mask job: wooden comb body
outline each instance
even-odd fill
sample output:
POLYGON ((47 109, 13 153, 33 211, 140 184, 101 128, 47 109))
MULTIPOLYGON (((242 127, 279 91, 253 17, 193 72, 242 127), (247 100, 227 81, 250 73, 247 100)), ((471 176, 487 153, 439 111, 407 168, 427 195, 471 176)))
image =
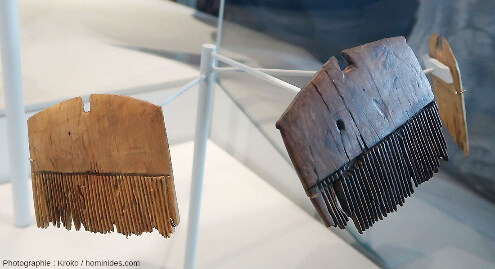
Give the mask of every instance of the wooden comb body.
POLYGON ((34 201, 37 225, 44 228, 51 223, 59 227, 61 224, 70 230, 72 221, 77 231, 83 225, 87 231, 104 233, 113 231, 115 226, 117 232, 127 235, 151 232, 155 227, 164 237, 169 237, 179 220, 171 163, 167 139, 161 107, 139 100, 123 96, 97 94, 90 96, 91 111, 84 112, 83 103, 80 97, 56 104, 32 116, 28 121, 29 143, 34 201))
POLYGON ((428 40, 429 56, 436 59, 449 68, 453 79, 452 83, 448 83, 432 73, 432 79, 434 95, 439 108, 439 114, 445 126, 459 148, 464 151, 464 156, 468 157, 469 153, 469 149, 467 125, 465 107, 462 84, 459 68, 455 57, 446 39, 442 37, 441 48, 438 42, 440 38, 438 34, 432 34, 428 40))
POLYGON ((348 66, 341 70, 335 57, 331 58, 298 94, 276 124, 280 131, 290 157, 307 194, 327 226, 338 226, 343 229, 347 222, 347 217, 351 217, 360 233, 388 213, 396 210, 413 191, 411 179, 417 185, 429 179, 438 168, 438 159, 447 159, 446 146, 440 131, 440 123, 431 88, 414 54, 401 36, 381 40, 343 51, 342 54, 348 66))

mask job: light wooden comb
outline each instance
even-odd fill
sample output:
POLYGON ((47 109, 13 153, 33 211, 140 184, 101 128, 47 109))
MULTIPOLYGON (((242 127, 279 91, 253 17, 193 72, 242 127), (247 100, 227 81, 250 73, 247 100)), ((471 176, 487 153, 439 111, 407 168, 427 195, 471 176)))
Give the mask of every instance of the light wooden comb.
POLYGON ((137 235, 157 229, 162 236, 167 237, 174 232, 174 228, 179 222, 179 217, 174 185, 172 169, 163 115, 160 107, 147 102, 123 96, 97 94, 90 96, 91 111, 84 112, 82 99, 78 97, 54 105, 32 116, 28 121, 28 128, 34 202, 37 226, 43 228, 47 228, 50 222, 59 228, 61 224, 70 231, 72 221, 77 231, 83 226, 87 231, 105 233, 115 230, 127 236, 131 234, 137 235))
POLYGON ((465 157, 468 157, 469 151, 468 136, 466 118, 465 107, 462 84, 459 68, 455 57, 446 39, 442 36, 441 43, 441 47, 439 47, 439 34, 436 33, 431 35, 428 41, 429 52, 429 56, 437 60, 448 67, 452 76, 452 82, 446 82, 434 74, 431 75, 433 84, 433 90, 438 107, 440 116, 449 133, 454 139, 455 142, 464 153, 465 157))

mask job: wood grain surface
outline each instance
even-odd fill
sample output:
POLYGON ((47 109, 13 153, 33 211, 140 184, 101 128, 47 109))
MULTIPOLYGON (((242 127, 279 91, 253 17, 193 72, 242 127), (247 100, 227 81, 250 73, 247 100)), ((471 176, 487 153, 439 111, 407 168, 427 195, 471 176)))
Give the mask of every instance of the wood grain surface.
POLYGON ((430 85, 415 56, 403 37, 394 37, 370 43, 343 51, 342 54, 348 66, 342 71, 333 56, 315 75, 311 81, 301 90, 276 124, 281 133, 288 152, 305 189, 332 173, 360 154, 366 148, 372 147, 404 123, 421 109, 433 100, 433 94, 430 85))
POLYGON ((61 223, 70 230, 72 220, 77 231, 83 225, 87 231, 106 233, 114 230, 114 224, 118 232, 127 235, 148 232, 155 228, 165 237, 169 237, 179 220, 171 162, 163 115, 160 107, 147 102, 124 96, 98 94, 90 96, 90 111, 85 113, 81 97, 56 104, 28 118, 29 145, 36 217, 38 226, 45 228, 51 222, 59 227, 61 223))
POLYGON ((86 172, 103 173, 125 173, 151 175, 160 175, 171 174, 170 158, 162 111, 160 107, 147 102, 124 96, 95 94, 90 96, 90 111, 84 112, 82 99, 78 97, 54 105, 34 115, 28 120, 30 149, 33 172, 44 171, 54 171, 68 173, 82 173, 86 172))
POLYGON ((344 229, 350 217, 360 234, 388 214, 397 210, 414 191, 413 187, 429 180, 437 170, 442 160, 448 160, 445 141, 441 132, 441 123, 430 85, 415 56, 403 37, 396 37, 381 40, 343 51, 342 55, 348 65, 342 71, 335 57, 331 58, 299 93, 275 125, 280 131, 290 157, 305 190, 326 226, 336 226, 344 229))
POLYGON ((433 90, 439 109, 440 116, 445 126, 459 148, 464 152, 464 156, 468 158, 469 152, 469 147, 467 125, 464 99, 462 83, 459 68, 457 62, 450 46, 444 37, 441 38, 441 43, 439 44, 440 35, 436 34, 432 34, 428 40, 429 56, 436 59, 445 65, 449 67, 451 73, 453 78, 453 83, 447 83, 435 75, 431 75, 433 84, 433 90))

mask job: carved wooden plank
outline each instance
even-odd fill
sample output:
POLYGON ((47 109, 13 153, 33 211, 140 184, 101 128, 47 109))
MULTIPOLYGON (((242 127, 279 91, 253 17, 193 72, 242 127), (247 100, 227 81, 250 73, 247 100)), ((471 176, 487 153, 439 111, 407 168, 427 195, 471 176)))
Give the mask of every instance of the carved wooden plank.
POLYGON ((441 126, 431 88, 414 54, 401 36, 382 40, 342 51, 347 67, 342 71, 336 60, 333 56, 300 92, 277 122, 276 126, 280 131, 290 157, 307 194, 326 225, 344 227, 349 216, 361 233, 388 213, 396 210, 413 191, 411 179, 417 185, 426 181, 438 170, 439 160, 447 158, 445 142, 441 133, 441 126))
POLYGON ((173 231, 173 227, 179 223, 179 218, 174 186, 171 162, 163 116, 161 108, 150 103, 124 96, 108 95, 90 95, 91 111, 84 112, 82 99, 78 97, 52 106, 32 116, 28 121, 29 143, 36 213, 38 226, 47 227, 50 221, 59 227, 61 223, 69 229, 72 219, 77 229, 84 225, 85 229, 95 232, 112 232, 114 224, 118 232, 128 235, 151 231, 155 228, 167 238, 173 231))
POLYGON ((467 126, 464 100, 462 84, 459 68, 454 55, 446 39, 442 37, 441 47, 439 47, 439 34, 432 34, 428 41, 429 53, 430 57, 434 58, 449 67, 453 79, 453 83, 447 83, 440 78, 433 74, 432 76, 433 88, 435 98, 439 108, 440 116, 449 133, 453 137, 455 142, 464 153, 465 157, 468 157, 469 153, 469 148, 467 126))

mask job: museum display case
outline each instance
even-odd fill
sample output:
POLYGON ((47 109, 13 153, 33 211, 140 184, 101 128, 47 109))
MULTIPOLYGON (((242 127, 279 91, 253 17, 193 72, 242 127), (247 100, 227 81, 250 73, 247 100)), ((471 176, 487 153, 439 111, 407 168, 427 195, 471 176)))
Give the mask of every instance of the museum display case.
POLYGON ((77 266, 85 268, 120 265, 132 268, 490 268, 495 266, 495 183, 495 112, 493 104, 494 4, 484 1, 405 0, 339 1, 307 0, 179 0, 45 1, 22 0, 2 2, 0 24, 2 59, 0 98, 0 258, 5 268, 36 265, 42 268, 77 266), (69 231, 55 227, 76 225, 69 231))

